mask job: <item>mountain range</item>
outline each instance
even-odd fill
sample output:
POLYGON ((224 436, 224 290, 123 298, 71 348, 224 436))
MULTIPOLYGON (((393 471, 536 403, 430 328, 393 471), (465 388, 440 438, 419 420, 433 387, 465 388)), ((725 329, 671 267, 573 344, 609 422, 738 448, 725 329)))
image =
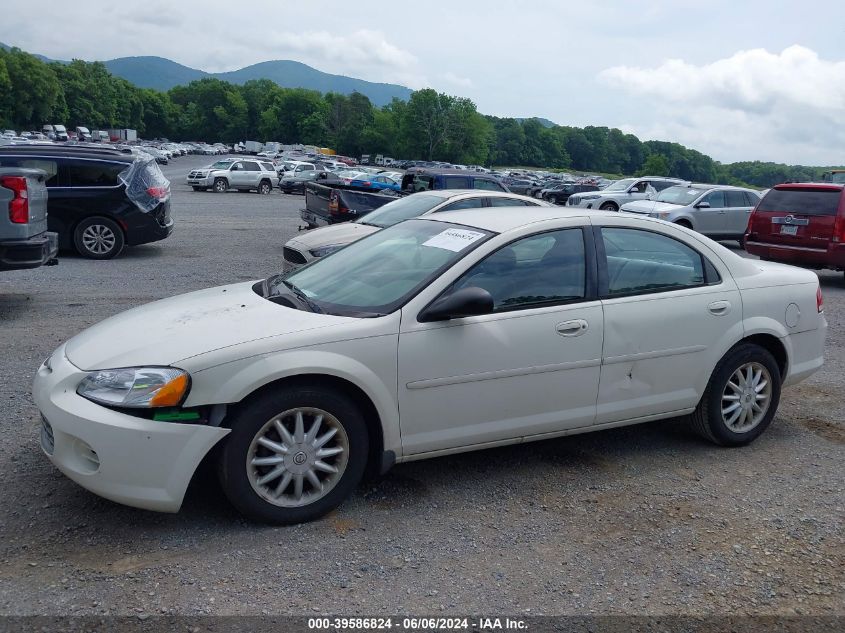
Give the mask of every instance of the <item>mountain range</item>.
MULTIPOLYGON (((241 84, 254 79, 270 79, 282 87, 311 89, 322 93, 331 92, 350 94, 355 91, 367 96, 373 104, 380 107, 389 103, 394 97, 407 101, 413 90, 400 85, 373 82, 341 75, 325 73, 300 62, 289 60, 277 60, 258 63, 233 71, 218 73, 211 73, 189 67, 165 58, 152 56, 113 58, 103 62, 109 72, 140 87, 165 91, 178 85, 184 85, 203 78, 216 78, 235 84, 241 84)), ((53 60, 41 55, 35 55, 44 62, 59 61, 66 64, 63 60, 53 60)), ((8 49, 7 45, 0 43, 0 47, 8 49)))

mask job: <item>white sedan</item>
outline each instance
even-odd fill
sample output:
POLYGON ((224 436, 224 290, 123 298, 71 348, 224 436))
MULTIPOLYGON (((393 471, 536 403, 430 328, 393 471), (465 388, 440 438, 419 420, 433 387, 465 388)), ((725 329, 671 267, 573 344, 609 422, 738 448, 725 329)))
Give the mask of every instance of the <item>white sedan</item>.
POLYGON ((684 415, 703 436, 726 447, 750 443, 772 423, 783 387, 804 379, 822 366, 826 325, 817 275, 801 269, 744 259, 698 233, 659 220, 577 210, 520 207, 447 212, 396 224, 287 276, 208 289, 152 303, 105 320, 63 344, 39 367, 34 384, 34 399, 43 415, 41 446, 55 465, 70 478, 103 497, 142 508, 176 512, 199 461, 214 447, 222 489, 245 516, 286 524, 314 519, 340 504, 355 488, 366 470, 384 471, 395 463, 684 415))

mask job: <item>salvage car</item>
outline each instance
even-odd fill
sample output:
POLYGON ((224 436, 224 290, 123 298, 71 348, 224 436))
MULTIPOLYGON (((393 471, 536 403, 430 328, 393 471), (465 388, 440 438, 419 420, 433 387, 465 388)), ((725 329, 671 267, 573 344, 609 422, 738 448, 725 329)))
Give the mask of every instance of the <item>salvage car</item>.
POLYGON ((329 225, 299 234, 288 241, 283 248, 284 270, 289 271, 336 251, 348 244, 405 220, 434 213, 466 209, 495 208, 503 206, 547 206, 543 202, 517 194, 476 190, 428 190, 390 202, 354 221, 329 225))
POLYGON ((620 211, 644 214, 691 228, 714 239, 723 239, 738 240, 742 244, 752 209, 760 200, 760 196, 755 190, 724 185, 702 184, 690 184, 666 188, 651 200, 640 200, 623 204, 620 211))
POLYGON ((47 174, 48 206, 48 229, 58 234, 59 250, 74 250, 84 257, 92 259, 109 259, 118 255, 126 245, 138 245, 165 239, 173 232, 174 223, 170 211, 170 185, 151 156, 141 153, 136 156, 105 148, 62 145, 9 146, 0 148, 0 166, 41 169, 47 174))
POLYGON ((90 491, 119 503, 172 513, 180 508, 188 483, 210 450, 225 496, 244 516, 282 524, 312 520, 332 510, 351 494, 366 472, 387 471, 394 463, 683 416, 701 435, 722 446, 742 446, 756 439, 772 423, 783 387, 802 381, 822 366, 826 323, 818 277, 810 271, 745 259, 702 235, 668 222, 622 214, 523 207, 446 212, 400 222, 288 275, 206 289, 141 306, 103 321, 59 346, 37 370, 32 393, 42 416, 41 447, 60 471, 90 491), (655 327, 669 314, 685 327, 655 327))
POLYGON ((686 183, 680 179, 647 176, 639 178, 628 178, 616 181, 600 191, 574 194, 567 199, 567 206, 573 206, 591 209, 598 209, 608 211, 618 211, 623 204, 636 200, 646 199, 669 187, 686 183))
POLYGON ((47 206, 46 173, 36 169, 12 168, 0 168, 0 271, 35 268, 55 262, 58 246, 57 234, 47 231, 47 206))
POLYGON ((767 191, 751 215, 746 238, 746 250, 762 259, 819 269, 845 270, 845 184, 831 184, 809 183, 780 184, 767 191))
POLYGON ((195 191, 205 191, 210 188, 216 193, 225 193, 230 190, 245 191, 255 190, 260 194, 268 195, 280 180, 271 162, 251 159, 222 159, 207 167, 193 170, 189 172, 186 181, 195 191))

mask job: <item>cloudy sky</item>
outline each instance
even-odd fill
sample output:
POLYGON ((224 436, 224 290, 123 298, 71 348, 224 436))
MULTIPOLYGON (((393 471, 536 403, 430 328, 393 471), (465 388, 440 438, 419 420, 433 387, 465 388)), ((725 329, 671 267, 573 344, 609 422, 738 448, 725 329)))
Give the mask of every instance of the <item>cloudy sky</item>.
POLYGON ((473 99, 482 113, 504 116, 542 116, 564 125, 618 127, 642 138, 677 141, 724 162, 755 159, 808 164, 845 164, 845 21, 835 3, 808 4, 791 0, 678 0, 663 2, 517 0, 470 0, 417 3, 358 0, 354 2, 265 0, 236 3, 213 0, 147 0, 140 2, 77 0, 64 11, 35 9, 30 1, 3 0, 0 41, 55 58, 108 59, 121 56, 158 55, 207 72, 225 71, 272 59, 295 59, 327 72, 419 88, 427 86, 473 99))

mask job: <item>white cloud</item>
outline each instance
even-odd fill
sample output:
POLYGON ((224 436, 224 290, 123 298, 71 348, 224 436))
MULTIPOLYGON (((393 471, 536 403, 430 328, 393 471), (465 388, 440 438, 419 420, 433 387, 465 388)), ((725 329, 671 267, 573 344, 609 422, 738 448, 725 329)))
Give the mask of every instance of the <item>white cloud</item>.
POLYGON ((628 124, 636 133, 652 138, 677 140, 725 160, 756 159, 811 163, 836 164, 842 162, 842 148, 845 144, 845 128, 840 124, 845 118, 845 61, 822 60, 813 50, 795 44, 777 54, 759 49, 738 52, 730 57, 699 66, 677 59, 671 59, 654 68, 619 66, 606 69, 599 74, 599 80, 605 84, 655 101, 657 109, 651 123, 644 125, 628 124))
POLYGON ((470 88, 474 86, 473 82, 470 78, 459 76, 450 71, 442 74, 442 79, 451 85, 463 88, 470 88))

